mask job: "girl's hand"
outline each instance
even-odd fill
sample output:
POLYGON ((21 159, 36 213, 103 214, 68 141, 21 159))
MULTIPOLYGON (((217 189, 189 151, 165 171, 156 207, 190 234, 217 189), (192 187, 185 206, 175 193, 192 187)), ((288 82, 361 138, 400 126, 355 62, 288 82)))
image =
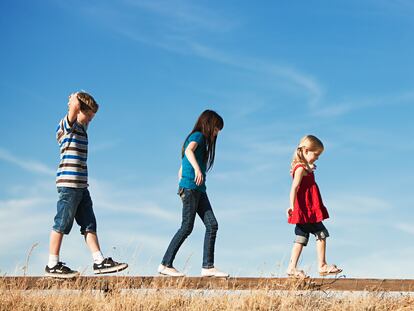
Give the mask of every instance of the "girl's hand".
POLYGON ((203 183, 204 177, 201 171, 201 170, 197 169, 199 170, 195 170, 195 178, 194 180, 197 186, 199 186, 203 183))
POLYGON ((292 215, 293 211, 293 208, 291 207, 289 207, 286 212, 286 214, 288 218, 292 215))
POLYGON ((182 177, 182 166, 180 166, 180 168, 178 172, 178 181, 180 181, 182 177))

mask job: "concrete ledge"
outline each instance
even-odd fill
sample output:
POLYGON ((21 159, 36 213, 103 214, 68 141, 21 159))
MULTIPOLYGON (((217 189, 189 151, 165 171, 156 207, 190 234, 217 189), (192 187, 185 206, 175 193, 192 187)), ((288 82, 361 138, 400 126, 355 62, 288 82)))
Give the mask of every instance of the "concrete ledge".
POLYGON ((0 277, 0 288, 5 289, 37 290, 60 289, 71 289, 75 290, 90 289, 107 291, 119 289, 185 289, 212 290, 216 289, 225 290, 284 290, 359 291, 379 291, 414 292, 414 280, 408 279, 369 279, 335 278, 317 278, 302 280, 298 280, 286 278, 259 278, 233 277, 225 279, 217 278, 187 277, 181 277, 177 278, 157 276, 134 277, 130 276, 82 276, 77 278, 68 280, 55 279, 44 277, 0 277))

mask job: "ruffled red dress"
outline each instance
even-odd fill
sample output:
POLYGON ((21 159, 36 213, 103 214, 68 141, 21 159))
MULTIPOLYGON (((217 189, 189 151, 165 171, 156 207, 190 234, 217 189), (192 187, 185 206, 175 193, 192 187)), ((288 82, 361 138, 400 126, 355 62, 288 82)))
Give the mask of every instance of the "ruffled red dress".
MULTIPOLYGON (((325 219, 330 218, 327 210, 323 203, 320 193, 319 189, 315 181, 315 177, 313 172, 309 173, 308 171, 308 175, 302 177, 301 183, 298 188, 296 198, 294 204, 294 209, 292 214, 288 218, 288 223, 293 224, 300 224, 315 223, 323 221, 325 219)), ((297 168, 301 167, 305 168, 303 164, 299 164, 294 167, 292 173, 292 177, 294 177, 294 174, 297 168)))

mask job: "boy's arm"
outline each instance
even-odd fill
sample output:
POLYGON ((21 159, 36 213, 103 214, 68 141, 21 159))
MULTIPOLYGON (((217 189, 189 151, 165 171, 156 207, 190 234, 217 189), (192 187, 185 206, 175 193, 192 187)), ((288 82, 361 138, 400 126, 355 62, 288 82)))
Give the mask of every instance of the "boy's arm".
POLYGON ((58 127, 56 131, 56 138, 59 144, 60 144, 62 138, 64 134, 70 132, 72 129, 72 127, 75 122, 77 118, 77 116, 80 110, 80 103, 77 97, 76 93, 72 93, 69 97, 68 106, 68 112, 66 116, 61 120, 58 127))
POLYGON ((191 141, 188 145, 185 151, 185 154, 190 163, 194 169, 195 173, 195 178, 194 180, 197 186, 201 185, 203 182, 204 177, 198 164, 194 153, 198 145, 198 143, 194 141, 191 141))
POLYGON ((78 100, 77 93, 72 93, 69 97, 68 107, 68 111, 67 120, 69 123, 69 127, 73 126, 73 125, 77 119, 77 116, 80 110, 80 101, 78 100))
POLYGON ((287 216, 289 217, 293 211, 294 209, 294 203, 296 199, 297 193, 298 188, 303 177, 305 173, 305 169, 302 167, 298 167, 294 173, 294 177, 292 183, 290 194, 290 205, 287 211, 287 216))

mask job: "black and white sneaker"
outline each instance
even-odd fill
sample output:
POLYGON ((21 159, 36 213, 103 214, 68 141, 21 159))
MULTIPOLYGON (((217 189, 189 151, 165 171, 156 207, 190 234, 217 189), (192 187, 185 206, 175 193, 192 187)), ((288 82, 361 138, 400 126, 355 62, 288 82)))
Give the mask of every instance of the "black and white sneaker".
POLYGON ((79 276, 79 272, 77 271, 72 270, 68 267, 62 262, 58 262, 54 267, 50 268, 46 264, 45 271, 45 276, 57 278, 61 278, 65 279, 72 278, 79 276))
POLYGON ((129 264, 125 263, 119 263, 115 261, 110 257, 103 259, 102 263, 98 264, 94 263, 93 268, 95 274, 112 273, 121 271, 127 268, 129 264))

